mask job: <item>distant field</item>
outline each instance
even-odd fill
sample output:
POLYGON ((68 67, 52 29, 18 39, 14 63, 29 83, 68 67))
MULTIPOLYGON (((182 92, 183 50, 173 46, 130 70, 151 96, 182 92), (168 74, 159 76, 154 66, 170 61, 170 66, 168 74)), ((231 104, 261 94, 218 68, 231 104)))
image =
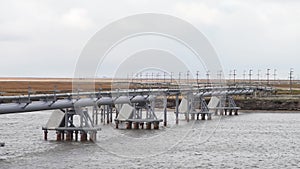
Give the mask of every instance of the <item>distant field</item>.
MULTIPOLYGON (((32 93, 51 93, 55 90, 59 91, 60 92, 71 92, 72 90, 72 79, 70 78, 0 78, 0 92, 4 92, 3 95, 17 95, 29 93, 28 92, 29 87, 32 93)), ((110 88, 111 80, 109 79, 100 79, 102 80, 97 80, 95 84, 95 88, 97 89, 101 87, 104 91, 110 88)), ((81 84, 78 88, 83 89, 87 88, 85 84, 81 84)))
MULTIPOLYGON (((60 92, 72 92, 72 78, 0 78, 0 91, 2 95, 14 95, 27 94, 29 88, 32 93, 51 93, 55 90, 58 90, 60 92)), ((275 87, 277 90, 277 94, 289 94, 289 85, 287 80, 281 81, 271 82, 271 86, 275 87)), ((101 87, 101 90, 111 90, 111 79, 107 78, 105 79, 96 79, 94 87, 97 92, 101 87)), ((161 82, 170 82, 170 79, 134 79, 133 82, 150 82, 154 83, 161 82)), ((83 90, 92 88, 84 83, 81 83, 73 88, 77 89, 83 90)), ((294 83, 292 86, 294 94, 300 94, 300 87, 299 83, 294 83)), ((185 79, 181 79, 181 83, 185 83, 187 82, 192 83, 196 83, 195 79, 187 81, 185 79)), ((142 85, 136 85, 134 86, 131 84, 130 88, 140 88, 142 85)), ((126 82, 126 79, 119 79, 114 81, 122 82, 126 82)), ((243 82, 242 80, 238 80, 235 82, 242 83, 247 83, 248 81, 243 82)), ((206 83, 206 80, 201 80, 197 81, 200 83, 206 83)), ((157 86, 150 86, 153 87, 159 87, 157 86)), ((232 81, 228 82, 232 84, 232 81)), ((173 84, 175 81, 173 79, 173 84)), ((162 87, 167 87, 166 85, 162 87)), ((132 82, 132 80, 129 81, 132 82)))

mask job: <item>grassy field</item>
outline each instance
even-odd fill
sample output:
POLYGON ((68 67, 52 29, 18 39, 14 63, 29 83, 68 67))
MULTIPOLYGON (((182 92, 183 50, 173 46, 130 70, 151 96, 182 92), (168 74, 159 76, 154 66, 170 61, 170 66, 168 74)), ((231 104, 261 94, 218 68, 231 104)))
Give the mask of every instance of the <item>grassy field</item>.
MULTIPOLYGON (((32 93, 51 93, 55 90, 59 92, 71 92, 72 90, 72 79, 70 78, 0 78, 0 92, 2 92, 2 95, 14 95, 27 94, 29 89, 32 93)), ((111 80, 109 79, 96 80, 94 88, 97 90, 101 87, 104 90, 109 90, 111 85, 111 80)), ((83 90, 92 86, 82 83, 79 85, 73 87, 75 88, 79 88, 83 90)))
MULTIPOLYGON (((72 92, 72 78, 0 78, 0 91, 2 95, 16 95, 27 94, 29 88, 32 93, 53 93, 54 90, 57 90, 59 92, 72 92)), ((105 79, 96 79, 93 86, 89 85, 91 83, 85 83, 83 79, 79 84, 74 85, 75 91, 77 88, 84 91, 87 89, 95 88, 95 91, 98 91, 100 87, 102 91, 103 90, 111 90, 112 86, 112 80, 107 78, 105 79)), ((276 88, 276 94, 281 95, 290 94, 289 85, 287 81, 279 81, 276 83, 272 83, 271 86, 276 88)), ((292 85, 293 90, 293 94, 300 94, 300 86, 297 82, 292 85)), ((148 79, 147 82, 169 82, 169 79, 165 80, 161 79, 152 80, 148 79)), ((140 88, 144 87, 148 88, 149 86, 136 85, 134 86, 131 84, 130 88, 140 88)), ((137 79, 129 82, 145 82, 146 80, 141 79, 137 79)), ((152 84, 151 88, 164 87, 169 87, 167 86, 155 86, 155 83, 154 86, 152 84)), ((124 79, 119 79, 118 82, 123 82, 127 81, 124 79)), ((207 81, 205 80, 199 80, 199 82, 204 83, 207 81)), ((196 83, 196 80, 190 80, 190 82, 196 83)), ((126 87, 127 84, 123 84, 123 87, 126 87)), ((122 83, 118 84, 119 88, 122 83)), ((181 83, 184 83, 183 79, 181 83)), ((238 81, 241 83, 243 81, 238 81)))

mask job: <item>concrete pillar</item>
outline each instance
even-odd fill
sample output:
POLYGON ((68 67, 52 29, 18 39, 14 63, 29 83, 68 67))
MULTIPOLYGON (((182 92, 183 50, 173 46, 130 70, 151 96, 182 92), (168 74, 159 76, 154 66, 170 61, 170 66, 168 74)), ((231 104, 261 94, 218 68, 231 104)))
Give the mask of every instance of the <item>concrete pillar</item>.
POLYGON ((230 107, 229 111, 229 115, 232 116, 233 114, 232 113, 232 109, 230 107))
POLYGON ((90 133, 90 137, 89 141, 94 142, 96 142, 96 133, 98 132, 94 131, 91 131, 90 133))
POLYGON ((207 120, 211 120, 212 118, 212 114, 207 114, 207 120))
POLYGON ((63 131, 61 131, 61 140, 64 140, 65 138, 65 134, 64 136, 65 132, 63 131))
POLYGON ((111 123, 110 122, 109 116, 110 114, 110 109, 108 105, 106 106, 107 112, 106 110, 107 115, 106 113, 107 117, 106 116, 107 120, 106 118, 107 121, 107 124, 111 123))
POLYGON ((188 94, 187 97, 187 107, 188 109, 186 115, 186 119, 188 123, 190 119, 190 112, 191 108, 190 103, 191 105, 190 100, 191 102, 190 98, 190 94, 188 94))
POLYGON ((146 125, 146 129, 150 130, 151 128, 151 122, 147 122, 146 125))
POLYGON ((112 112, 113 109, 111 105, 110 107, 110 120, 111 124, 113 120, 113 114, 112 116, 113 110, 112 112))
POLYGON ((201 120, 205 120, 205 118, 206 114, 204 113, 202 114, 201 115, 201 120))
POLYGON ((235 109, 235 111, 234 115, 238 115, 238 109, 235 109))
POLYGON ((195 114, 191 114, 191 120, 195 120, 195 114))
POLYGON ((176 124, 178 124, 179 120, 178 119, 178 115, 179 111, 178 113, 179 109, 178 111, 179 107, 179 97, 177 93, 176 95, 176 109, 175 107, 176 111, 175 109, 176 117, 176 124))
MULTIPOLYGON (((100 109, 100 115, 101 117, 100 117, 100 121, 102 123, 104 122, 104 113, 103 113, 104 111, 103 108, 100 109)), ((102 106, 103 107, 103 106, 102 106)))
POLYGON ((66 136, 66 141, 72 141, 73 133, 73 131, 67 131, 66 136))
POLYGON ((225 115, 226 115, 227 111, 226 109, 220 109, 219 112, 220 110, 220 115, 225 115), (225 111, 225 114, 224 113, 225 111))
POLYGON ((83 131, 81 131, 81 137, 80 138, 82 142, 85 141, 87 141, 87 133, 83 131))
POLYGON ((57 136, 56 139, 57 141, 61 141, 62 139, 61 135, 62 137, 62 133, 59 131, 56 132, 57 136))
POLYGON ((167 105, 165 105, 164 114, 164 126, 167 126, 167 105))
POLYGON ((47 130, 44 130, 44 140, 47 140, 47 136, 48 132, 47 130))
POLYGON ((119 127, 119 121, 115 121, 116 127, 117 130, 119 127))
POLYGON ((135 129, 139 129, 139 123, 137 122, 133 122, 133 128, 135 129))
POLYGON ((144 122, 142 122, 141 124, 140 122, 141 129, 144 129, 144 122))
POLYGON ((218 109, 215 110, 215 115, 220 115, 218 113, 218 109))
POLYGON ((189 122, 189 113, 188 111, 185 115, 186 121, 189 122))
POLYGON ((154 129, 157 129, 155 130, 159 129, 159 122, 155 122, 153 123, 154 125, 154 129))
POLYGON ((132 122, 128 122, 127 121, 126 126, 127 124, 126 129, 132 129, 132 122))
POLYGON ((78 141, 78 130, 76 130, 75 133, 75 141, 78 141))

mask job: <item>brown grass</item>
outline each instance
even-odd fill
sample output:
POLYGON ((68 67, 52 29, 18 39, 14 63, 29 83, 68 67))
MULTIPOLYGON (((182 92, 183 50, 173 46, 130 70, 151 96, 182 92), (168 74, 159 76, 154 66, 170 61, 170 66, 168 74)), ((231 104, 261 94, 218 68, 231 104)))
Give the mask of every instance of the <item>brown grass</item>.
MULTIPOLYGON (((56 90, 60 92, 71 92, 72 90, 72 79, 62 78, 9 78, 0 78, 0 92, 5 92, 1 94, 4 95, 14 95, 27 94, 29 88, 32 93, 53 93, 55 89, 56 90)), ((100 80, 96 81, 95 86, 96 90, 98 90, 101 86, 102 90, 109 90, 110 88, 110 84, 111 84, 110 80, 104 79, 100 80)), ((83 84, 82 83, 77 87, 84 90, 85 89, 89 88, 89 85, 83 84)))
MULTIPOLYGON (((32 93, 53 93, 54 90, 57 90, 61 92, 72 92, 72 78, 0 78, 0 92, 5 92, 1 95, 16 95, 27 94, 29 88, 32 93)), ((112 80, 107 78, 105 79, 95 79, 94 91, 98 91, 100 87, 103 90, 111 90, 111 84, 112 80)), ((289 94, 289 85, 287 81, 279 81, 278 83, 271 85, 277 89, 277 94, 289 94)), ((85 83, 81 83, 73 88, 78 88, 84 91, 91 88, 90 86, 85 83)), ((293 84, 293 94, 300 94, 300 88, 299 84, 293 84)), ((140 88, 143 86, 137 85, 133 86, 131 83, 130 88, 140 88)), ((139 80, 134 80, 134 82, 145 82, 146 79, 137 79, 139 80)), ((153 82, 164 82, 163 79, 154 79, 153 82)), ((202 79, 198 82, 204 83, 207 81, 202 79)), ((120 79, 119 81, 127 81, 124 79, 120 79)), ((159 87, 154 85, 152 88, 159 87)), ((148 79, 149 83, 152 79, 148 79)), ((171 80, 166 80, 167 83, 171 80)), ((162 87, 168 87, 166 86, 159 86, 162 87)), ((150 86, 146 86, 147 89, 150 86)), ((196 83, 196 80, 193 81, 196 83)), ((81 82, 85 80, 81 80, 81 82)))

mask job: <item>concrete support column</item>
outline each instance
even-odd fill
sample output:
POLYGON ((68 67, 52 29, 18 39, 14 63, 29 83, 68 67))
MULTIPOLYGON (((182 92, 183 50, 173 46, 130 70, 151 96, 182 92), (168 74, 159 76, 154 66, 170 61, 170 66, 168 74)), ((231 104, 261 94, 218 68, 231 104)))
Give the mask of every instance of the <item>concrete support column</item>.
POLYGON ((146 125, 146 129, 150 130, 151 128, 151 122, 147 122, 146 125))
POLYGON ((167 126, 167 105, 165 105, 164 114, 164 126, 167 126))
POLYGON ((44 140, 47 140, 48 132, 47 130, 44 130, 44 140))
POLYGON ((225 109, 220 109, 220 115, 225 115, 227 114, 227 110, 225 109), (226 114, 224 114, 224 113, 225 113, 226 114))
MULTIPOLYGON (((101 117, 100 117, 100 121, 101 123, 104 123, 104 109, 102 108, 100 109, 100 115, 101 117)), ((102 106, 103 107, 103 106, 102 106)))
POLYGON ((64 140, 65 138, 65 134, 64 136, 65 132, 63 131, 61 131, 61 140, 64 140))
POLYGON ((207 115, 203 113, 202 115, 201 113, 201 120, 205 120, 205 115, 207 115))
POLYGON ((144 129, 144 122, 140 123, 141 130, 142 129, 144 129))
POLYGON ((67 131, 66 136, 66 141, 72 141, 73 133, 73 131, 67 131))
POLYGON ((82 142, 87 141, 87 133, 83 131, 81 131, 81 137, 80 138, 82 142))
POLYGON ((191 114, 191 120, 195 120, 195 114, 191 114))
POLYGON ((207 120, 211 120, 212 118, 212 114, 207 114, 207 120))
POLYGON ((119 127, 119 121, 115 121, 116 129, 120 128, 119 127))
POLYGON ((176 95, 176 109, 175 107, 176 111, 175 109, 176 117, 176 124, 178 124, 179 120, 178 119, 178 115, 179 111, 178 113, 179 109, 179 97, 177 93, 176 95))
POLYGON ((92 142, 96 142, 96 138, 97 134, 96 133, 98 132, 94 131, 91 131, 90 134, 90 139, 88 139, 92 142))
POLYGON ((113 110, 112 106, 110 106, 110 120, 111 124, 113 120, 113 114, 112 116, 113 110))
POLYGON ((153 123, 154 125, 154 129, 157 129, 155 130, 159 129, 159 122, 155 122, 153 123))
POLYGON ((56 139, 57 141, 61 141, 62 139, 61 135, 62 137, 62 133, 59 131, 57 131, 56 134, 57 135, 56 139))
POLYGON ((127 122, 126 126, 127 124, 126 129, 132 129, 132 122, 127 122))
POLYGON ((187 110, 188 108, 186 115, 186 119, 188 123, 190 119, 190 117, 191 105, 190 92, 187 96, 187 110))
POLYGON ((108 105, 106 106, 107 112, 106 110, 107 115, 106 113, 107 117, 106 116, 107 120, 106 118, 107 121, 107 124, 111 123, 110 122, 109 116, 110 114, 110 109, 108 105))
POLYGON ((139 129, 139 123, 138 122, 134 122, 133 125, 134 130, 135 129, 139 129))
POLYGON ((229 115, 232 116, 233 115, 232 110, 231 108, 229 111, 229 115))
POLYGON ((234 115, 238 115, 238 109, 235 109, 234 115))
POLYGON ((78 141, 78 130, 76 130, 75 133, 75 141, 78 141))

